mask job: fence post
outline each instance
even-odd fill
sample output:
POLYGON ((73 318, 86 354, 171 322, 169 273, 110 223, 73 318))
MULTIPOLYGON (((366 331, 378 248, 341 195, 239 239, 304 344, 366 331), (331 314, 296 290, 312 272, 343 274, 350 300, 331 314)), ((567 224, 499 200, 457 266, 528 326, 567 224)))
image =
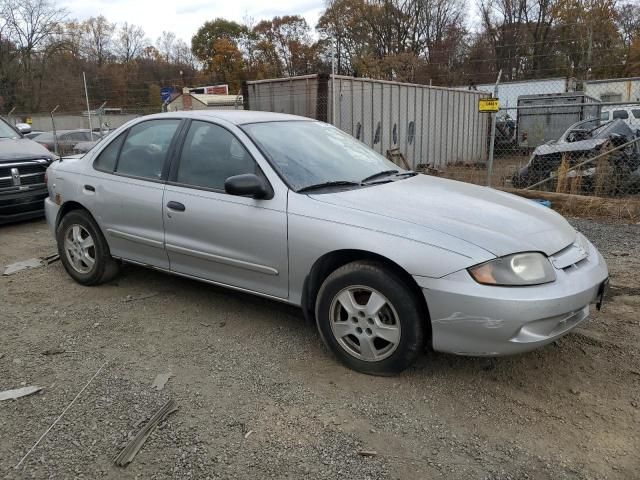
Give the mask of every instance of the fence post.
POLYGON ((16 109, 15 105, 8 113, 7 116, 10 122, 15 126, 16 124, 15 117, 14 119, 13 114, 16 109))
POLYGON ((52 124, 52 129, 54 141, 54 152, 57 156, 58 154, 58 143, 56 130, 54 116, 55 111, 59 108, 59 105, 56 105, 55 107, 50 113, 52 124))
MULTIPOLYGON (((497 119, 497 112, 492 114, 492 118, 490 138, 489 155, 487 166, 487 175, 486 186, 490 187, 493 168, 494 153, 495 143, 496 125, 497 119)), ((498 74, 494 89, 493 97, 498 99, 498 88, 502 72, 501 69, 498 74)))
POLYGON ((336 56, 335 39, 332 39, 332 62, 331 66, 332 70, 331 77, 331 100, 332 104, 331 107, 332 113, 331 117, 333 126, 337 126, 336 123, 336 104, 335 100, 336 96, 335 89, 335 77, 336 73, 335 64, 336 56))

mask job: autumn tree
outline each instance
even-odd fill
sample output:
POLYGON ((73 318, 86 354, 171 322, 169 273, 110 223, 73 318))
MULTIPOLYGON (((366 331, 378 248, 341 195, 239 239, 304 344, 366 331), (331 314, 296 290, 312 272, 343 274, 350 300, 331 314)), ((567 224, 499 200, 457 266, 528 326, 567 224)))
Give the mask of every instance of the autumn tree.
POLYGON ((317 52, 310 37, 310 29, 306 21, 303 17, 296 15, 292 16, 277 16, 272 19, 259 22, 252 31, 257 41, 257 48, 264 61, 270 62, 275 66, 277 74, 289 76, 300 75, 309 73, 313 66, 317 65, 316 57, 317 52))

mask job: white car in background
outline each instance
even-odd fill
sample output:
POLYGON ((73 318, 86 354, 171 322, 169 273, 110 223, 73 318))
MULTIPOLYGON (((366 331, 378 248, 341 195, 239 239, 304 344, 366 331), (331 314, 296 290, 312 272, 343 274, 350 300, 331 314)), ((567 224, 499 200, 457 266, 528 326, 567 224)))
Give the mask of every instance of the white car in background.
POLYGON ((640 104, 631 104, 629 105, 624 105, 608 106, 602 107, 601 114, 601 121, 608 121, 620 119, 626 122, 634 132, 640 132, 640 104))

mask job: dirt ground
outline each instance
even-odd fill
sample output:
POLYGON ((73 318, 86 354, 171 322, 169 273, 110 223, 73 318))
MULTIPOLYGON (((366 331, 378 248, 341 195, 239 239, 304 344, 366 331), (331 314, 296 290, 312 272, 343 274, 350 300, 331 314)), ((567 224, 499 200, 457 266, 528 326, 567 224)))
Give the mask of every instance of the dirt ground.
MULTIPOLYGON (((314 327, 305 323, 299 310, 278 303, 131 266, 111 284, 90 288, 79 286, 66 275, 60 263, 0 278, 0 391, 25 385, 43 386, 40 394, 0 403, 0 478, 147 478, 472 479, 633 479, 640 475, 640 225, 607 224, 586 220, 571 221, 600 247, 609 264, 612 285, 607 304, 580 328, 553 344, 529 354, 495 359, 466 358, 428 352, 412 369, 393 379, 363 376, 340 366, 323 347, 314 327), (170 397, 176 401, 180 409, 159 426, 127 469, 114 466, 112 459, 153 413, 170 397), (106 361, 105 367, 18 469, 18 462, 106 361), (160 392, 151 386, 157 374, 173 374, 160 392), (65 353, 43 356, 44 350, 63 348, 65 353), (374 457, 361 456, 362 449, 378 452, 374 457)), ((56 251, 43 220, 0 227, 0 266, 56 251)))

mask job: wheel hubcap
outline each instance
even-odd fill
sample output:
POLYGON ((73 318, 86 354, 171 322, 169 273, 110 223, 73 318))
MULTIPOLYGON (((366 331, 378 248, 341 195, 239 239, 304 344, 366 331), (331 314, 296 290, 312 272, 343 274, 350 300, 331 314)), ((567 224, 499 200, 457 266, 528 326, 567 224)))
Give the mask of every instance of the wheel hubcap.
POLYGON ((77 272, 85 274, 91 271, 95 263, 95 249, 94 240, 86 229, 82 226, 77 224, 69 227, 66 232, 64 240, 64 248, 67 259, 69 263, 77 272))
POLYGON ((392 304, 379 292, 372 288, 364 286, 352 286, 344 289, 335 296, 331 305, 330 314, 331 330, 339 345, 349 354, 361 360, 373 362, 382 360, 393 354, 400 342, 400 324, 398 315, 392 304))

